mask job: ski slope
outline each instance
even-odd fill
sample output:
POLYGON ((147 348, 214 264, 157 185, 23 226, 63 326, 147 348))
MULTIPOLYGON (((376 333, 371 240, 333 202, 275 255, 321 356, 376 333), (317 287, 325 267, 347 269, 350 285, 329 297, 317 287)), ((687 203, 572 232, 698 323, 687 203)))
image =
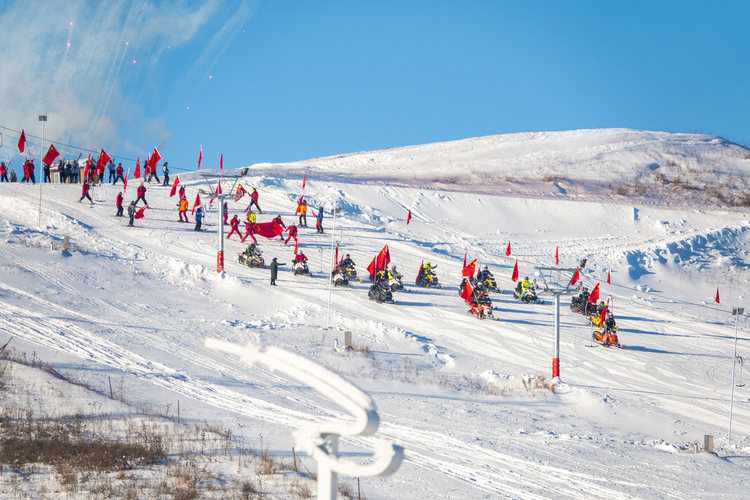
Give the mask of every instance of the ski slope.
MULTIPOLYGON (((39 185, 0 184, 0 332, 16 346, 104 386, 108 376, 122 384, 128 397, 144 405, 163 406, 178 399, 188 419, 221 423, 251 441, 261 433, 278 453, 290 452, 293 431, 304 423, 349 418, 322 395, 276 375, 203 348, 205 338, 273 345, 304 355, 346 376, 376 400, 382 421, 378 435, 403 444, 407 458, 395 476, 361 481, 367 498, 744 498, 750 486, 750 395, 747 388, 736 388, 731 446, 726 443, 735 323, 730 308, 744 303, 750 245, 747 210, 589 198, 502 196, 463 189, 452 191, 386 180, 403 176, 398 170, 369 172, 384 179, 354 179, 358 158, 336 170, 353 178, 308 175, 304 193, 312 208, 326 207, 325 236, 316 237, 312 222, 300 231, 300 246, 308 256, 313 277, 293 277, 290 271, 293 247, 259 238, 266 263, 276 256, 283 263, 277 287, 270 287, 268 271, 240 266, 234 256, 246 247, 235 238, 226 242, 226 278, 216 275, 216 208, 209 214, 207 232, 195 233, 192 224, 180 224, 169 188, 148 185, 146 217, 127 228, 127 218, 114 218, 116 189, 106 185, 93 191, 94 205, 79 204, 80 187, 43 185, 39 227, 39 185), (561 303, 561 384, 554 391, 525 391, 523 377, 552 376, 553 303, 523 305, 508 292, 492 296, 499 322, 473 319, 457 291, 464 254, 491 269, 502 289, 511 290, 511 270, 518 259, 521 276, 533 277, 534 265, 553 265, 556 247, 563 267, 575 267, 582 257, 589 260, 582 277, 589 287, 601 282, 603 298, 610 297, 625 350, 592 346, 588 323, 561 303), (343 254, 350 253, 362 276, 368 263, 386 243, 411 293, 396 293, 397 305, 368 302, 368 281, 332 291, 328 325, 328 272, 332 233, 343 254), (445 289, 417 289, 413 283, 421 260, 432 262, 445 289), (371 349, 371 356, 336 353, 333 339, 342 344, 344 331, 353 331, 355 345, 371 349), (691 451, 706 434, 714 435, 720 457, 691 451), (476 382, 502 389, 503 395, 469 388, 476 382), (71 236, 73 252, 60 252, 64 236, 71 236), (330 208, 342 207, 333 232, 330 208), (712 302, 719 286, 722 304, 712 302), (513 254, 504 255, 510 240, 513 254)), ((262 223, 279 214, 290 224, 302 188, 296 165, 270 175, 251 170, 242 184, 259 189, 262 223)), ((374 439, 344 441, 342 450, 354 459, 370 452, 374 439)), ((197 174, 182 176, 190 202, 203 183, 197 174)), ((749 349, 746 319, 741 317, 738 353, 743 357, 749 349)), ((248 198, 230 204, 230 215, 244 211, 248 198)), ((419 162, 427 165, 434 151, 427 147, 419 162)), ((132 180, 125 201, 135 198, 132 180)))

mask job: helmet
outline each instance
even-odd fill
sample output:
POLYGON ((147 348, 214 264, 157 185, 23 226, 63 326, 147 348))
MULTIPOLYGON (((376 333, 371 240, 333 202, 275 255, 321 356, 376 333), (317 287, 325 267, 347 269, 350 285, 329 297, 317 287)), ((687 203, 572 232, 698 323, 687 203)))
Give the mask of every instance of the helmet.
POLYGON ((524 279, 526 281, 530 280, 529 279, 527 275, 524 279))
POLYGON ((391 266, 392 271, 395 271, 397 268, 395 264, 391 266))
POLYGON ((488 267, 486 264, 484 267, 485 272, 486 271, 488 271, 488 267))
POLYGON ((606 304, 605 303, 603 300, 599 302, 599 306, 603 306, 602 307, 606 304))
POLYGON ((346 259, 350 258, 350 255, 349 254, 346 254, 345 258, 348 258, 346 259))
POLYGON ((431 266, 431 262, 429 261, 428 261, 424 264, 427 266, 431 266))
POLYGON ((610 310, 609 312, 608 310, 607 315, 608 320, 609 318, 613 318, 613 314, 610 310))

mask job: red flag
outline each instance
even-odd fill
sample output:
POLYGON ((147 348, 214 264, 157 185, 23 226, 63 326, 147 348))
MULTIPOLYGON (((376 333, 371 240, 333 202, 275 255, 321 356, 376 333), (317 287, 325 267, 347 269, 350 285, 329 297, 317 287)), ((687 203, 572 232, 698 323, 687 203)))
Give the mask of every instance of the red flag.
POLYGON ((338 262, 338 250, 339 248, 337 243, 335 250, 334 264, 338 262))
POLYGON ((170 197, 174 196, 176 193, 177 187, 179 183, 179 176, 176 176, 172 187, 170 193, 170 197))
POLYGON ((385 270, 390 262, 390 257, 389 250, 386 244, 377 257, 377 265, 379 269, 385 270))
POLYGON ((200 167, 202 159, 202 145, 201 145, 199 153, 198 164, 198 169, 199 171, 200 167))
POLYGON ((24 152, 25 148, 26 139, 25 134, 25 132, 22 128, 22 130, 18 143, 19 152, 22 153, 24 152))
POLYGON ((406 224, 408 225, 411 219, 411 212, 409 209, 407 217, 407 221, 406 224))
POLYGON ((196 209, 200 204, 201 203, 199 193, 197 193, 196 196, 196 198, 193 205, 191 214, 194 214, 196 209))
POLYGON ((556 247, 555 258, 556 265, 559 265, 559 260, 558 247, 556 247))
POLYGON ((220 169, 223 169, 223 153, 221 154, 220 163, 220 169))
POLYGON ((140 164, 139 160, 139 156, 137 156, 136 167, 135 166, 134 177, 135 179, 139 179, 141 177, 140 164))
POLYGON ((515 282, 518 280, 519 274, 518 266, 518 262, 517 259, 511 277, 513 282, 515 282))
POLYGON ((295 239, 295 243, 294 254, 297 255, 298 251, 298 241, 299 240, 295 239))
POLYGON ((59 155, 58 151, 55 149, 54 145, 50 145, 50 147, 48 151, 43 160, 43 163, 50 166, 59 155))
POLYGON ((155 146, 153 154, 151 155, 151 159, 152 171, 155 171, 156 166, 157 162, 161 160, 162 158, 158 151, 156 147, 155 146))
POLYGON ((572 277, 570 284, 573 285, 580 279, 580 274, 578 270, 576 270, 572 277))
POLYGON ((506 256, 510 256, 511 254, 511 244, 509 240, 509 242, 506 251, 506 256))
POLYGON ((590 295, 588 300, 591 304, 595 304, 599 299, 599 295, 600 287, 598 282, 597 284, 592 291, 590 295))
POLYGON ((470 282, 466 279, 463 291, 460 296, 467 302, 470 302, 473 293, 473 289, 470 282))
POLYGON ((463 261, 463 268, 467 267, 466 266, 466 264, 467 254, 465 253, 463 261))
POLYGON ((84 172, 84 180, 88 178, 89 165, 91 160, 91 155, 89 154, 86 162, 86 166, 84 172))
POLYGON ((306 173, 303 177, 302 189, 304 190, 305 189, 306 179, 306 173))
POLYGON ((718 286, 717 288, 715 300, 716 303, 720 304, 719 290, 718 286))
POLYGON ((100 155, 97 161, 97 169, 102 171, 104 167, 110 160, 111 159, 107 153, 102 149, 100 153, 100 155))
POLYGON ((125 177, 123 182, 124 184, 123 191, 126 191, 128 178, 130 169, 128 167, 128 170, 125 177))
POLYGON ((477 259, 474 259, 469 265, 465 265, 462 271, 462 276, 466 277, 471 276, 475 273, 477 259))
POLYGON ((144 205, 141 209, 139 209, 137 213, 134 216, 135 219, 140 219, 144 217, 144 213, 146 208, 148 208, 148 205, 144 205))
POLYGON ((239 201, 247 192, 244 187, 240 184, 239 183, 235 194, 236 198, 235 197, 235 202, 239 201))
POLYGON ((612 270, 608 269, 607 280, 607 284, 610 284, 610 271, 612 270))
POLYGON ((417 274, 417 278, 415 281, 415 285, 418 285, 419 283, 419 277, 422 271, 423 265, 424 265, 424 261, 422 259, 419 270, 417 274))
POLYGON ((600 324, 603 325, 606 318, 607 310, 608 312, 609 298, 608 300, 601 312, 600 315, 599 320, 600 318, 600 324))
POLYGON ((297 207, 295 212, 295 216, 299 214, 300 208, 300 206, 304 198, 304 195, 302 195, 298 201, 297 207))

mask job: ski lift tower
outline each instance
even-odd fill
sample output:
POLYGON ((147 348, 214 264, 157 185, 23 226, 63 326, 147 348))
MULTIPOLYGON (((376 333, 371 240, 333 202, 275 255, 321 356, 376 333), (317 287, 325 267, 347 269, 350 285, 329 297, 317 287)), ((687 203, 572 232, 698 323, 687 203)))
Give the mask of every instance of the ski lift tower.
POLYGON ((539 266, 535 267, 536 273, 542 280, 542 289, 537 292, 554 296, 554 332, 555 340, 554 353, 552 363, 552 383, 561 383, 560 372, 560 355, 559 351, 560 341, 560 297, 564 295, 569 296, 579 293, 582 285, 582 281, 577 281, 578 285, 571 284, 572 278, 575 272, 579 272, 585 267, 586 259, 583 259, 578 268, 573 268, 547 267, 539 266))
POLYGON ((224 238, 223 215, 223 205, 226 198, 235 196, 234 192, 237 184, 240 178, 245 176, 248 168, 243 168, 240 173, 235 172, 213 171, 200 172, 209 190, 199 189, 200 194, 206 196, 210 196, 212 201, 215 198, 220 201, 218 213, 217 235, 218 239, 217 245, 218 249, 217 258, 217 272, 223 276, 225 275, 224 268, 224 238), (225 179, 233 183, 225 193, 223 187, 221 193, 217 193, 219 184, 225 179), (216 187, 211 187, 211 180, 216 180, 216 187))

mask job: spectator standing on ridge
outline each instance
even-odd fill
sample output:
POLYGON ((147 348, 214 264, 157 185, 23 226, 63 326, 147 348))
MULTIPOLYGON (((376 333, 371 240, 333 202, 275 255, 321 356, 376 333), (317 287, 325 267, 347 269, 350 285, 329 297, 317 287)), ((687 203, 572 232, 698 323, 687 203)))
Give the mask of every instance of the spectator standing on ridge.
POLYGON ((306 200, 302 200, 299 204, 298 208, 299 212, 299 222, 298 227, 303 227, 301 226, 307 227, 306 216, 307 208, 307 204, 306 200), (304 225, 303 223, 303 218, 304 220, 304 225))
POLYGON ((253 188, 253 190, 250 196, 251 197, 251 201, 248 207, 249 211, 254 204, 257 209, 258 213, 262 213, 262 211, 259 206, 258 203, 259 194, 255 188, 253 188))
POLYGON ((14 170, 11 170, 10 173, 10 182, 17 182, 17 177, 14 170))
POLYGON ((116 168, 113 159, 111 159, 108 165, 108 171, 109 173, 108 182, 114 184, 114 180, 116 175, 116 168))
POLYGON ((163 166, 163 173, 164 177, 163 186, 167 186, 169 183, 169 174, 168 163, 164 161, 163 166))
POLYGON ((45 163, 43 163, 43 183, 49 183, 51 182, 50 173, 50 166, 45 163))
POLYGON ((0 182, 9 182, 8 177, 8 165, 7 167, 4 161, 0 163, 0 182))
POLYGON ((115 178, 113 182, 111 183, 114 185, 116 184, 117 180, 122 180, 124 184, 124 179, 123 174, 124 170, 120 162, 118 164, 115 170, 115 178))

